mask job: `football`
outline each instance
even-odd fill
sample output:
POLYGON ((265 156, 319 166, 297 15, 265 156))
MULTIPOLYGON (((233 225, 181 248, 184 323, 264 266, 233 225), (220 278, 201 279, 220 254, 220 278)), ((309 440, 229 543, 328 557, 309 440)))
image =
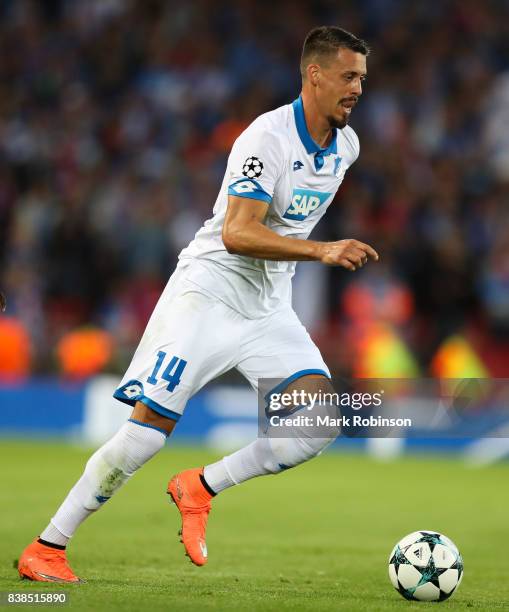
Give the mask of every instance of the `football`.
POLYGON ((439 532, 423 530, 411 533, 400 540, 394 547, 389 557, 389 577, 394 588, 405 598, 409 600, 428 601, 443 601, 447 599, 455 592, 463 577, 463 563, 461 555, 455 544, 447 537, 439 532))

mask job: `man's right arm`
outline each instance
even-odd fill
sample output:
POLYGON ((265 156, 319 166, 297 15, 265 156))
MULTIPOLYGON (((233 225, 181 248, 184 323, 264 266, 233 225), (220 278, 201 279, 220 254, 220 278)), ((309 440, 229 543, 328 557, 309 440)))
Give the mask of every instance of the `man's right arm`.
POLYGON ((327 265, 340 266, 352 271, 356 270, 366 263, 369 257, 377 262, 379 257, 375 250, 370 246, 357 240, 349 239, 332 242, 322 242, 298 239, 279 235, 264 225, 263 221, 268 209, 268 204, 264 201, 230 195, 222 233, 222 238, 226 248, 229 253, 270 260, 283 261, 319 261, 327 265))

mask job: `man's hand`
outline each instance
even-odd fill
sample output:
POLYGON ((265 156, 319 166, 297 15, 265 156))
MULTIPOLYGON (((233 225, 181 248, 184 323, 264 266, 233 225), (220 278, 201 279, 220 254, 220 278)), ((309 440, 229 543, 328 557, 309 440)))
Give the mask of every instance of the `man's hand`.
POLYGON ((368 257, 378 262, 379 258, 378 253, 369 245, 354 239, 347 239, 335 242, 319 243, 319 249, 318 251, 319 259, 322 263, 333 266, 340 266, 352 271, 359 269, 368 261, 368 257))
POLYGON ((5 311, 6 305, 6 299, 3 293, 1 291, 0 293, 0 312, 1 312, 5 311))

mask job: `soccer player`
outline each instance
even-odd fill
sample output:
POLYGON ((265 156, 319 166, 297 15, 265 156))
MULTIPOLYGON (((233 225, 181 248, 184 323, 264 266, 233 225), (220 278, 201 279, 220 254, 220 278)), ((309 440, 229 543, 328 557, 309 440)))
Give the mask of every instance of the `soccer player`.
MULTIPOLYGON (((181 252, 178 265, 161 296, 115 397, 133 407, 132 415, 111 440, 95 452, 86 465, 85 470, 43 532, 23 552, 18 565, 20 576, 40 581, 80 582, 66 561, 66 545, 82 522, 100 508, 140 467, 160 450, 182 414, 189 398, 211 380, 235 366, 256 390, 260 378, 282 378, 280 388, 331 391, 330 373, 320 353, 291 307, 291 281, 297 260, 314 261, 355 271, 369 260, 379 260, 373 247, 353 239, 330 242, 311 241, 306 238, 332 202, 347 170, 359 155, 358 137, 348 125, 349 117, 361 94, 369 49, 362 40, 338 27, 320 27, 311 31, 305 39, 301 60, 302 92, 296 101, 259 116, 235 141, 213 212, 188 247, 181 252)), ((215 463, 179 473, 170 480, 167 490, 180 511, 182 521, 181 540, 191 561, 200 566, 207 562, 205 531, 212 498, 221 491, 257 476, 281 472, 316 456, 334 437, 316 438, 298 434, 288 438, 258 437, 254 442, 215 463)))

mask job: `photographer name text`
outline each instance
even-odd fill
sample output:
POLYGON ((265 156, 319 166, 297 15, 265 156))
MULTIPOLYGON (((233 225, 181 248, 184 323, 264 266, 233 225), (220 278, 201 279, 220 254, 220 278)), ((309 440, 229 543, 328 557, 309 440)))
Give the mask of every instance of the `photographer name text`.
POLYGON ((278 427, 350 427, 412 427, 412 420, 409 418, 387 418, 379 416, 367 416, 355 415, 351 417, 339 416, 340 417, 321 416, 319 415, 313 416, 302 414, 299 415, 289 416, 272 415, 269 420, 271 426, 278 427))

